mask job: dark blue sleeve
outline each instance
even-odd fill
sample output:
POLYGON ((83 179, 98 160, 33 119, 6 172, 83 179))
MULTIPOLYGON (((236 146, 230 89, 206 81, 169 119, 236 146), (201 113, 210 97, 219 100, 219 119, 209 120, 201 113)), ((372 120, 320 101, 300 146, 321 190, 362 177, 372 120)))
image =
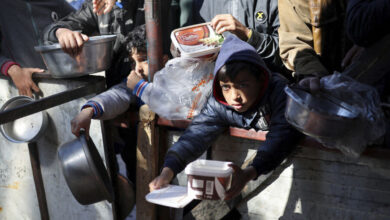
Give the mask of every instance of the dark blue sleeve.
POLYGON ((347 9, 346 22, 347 32, 352 41, 356 44, 360 46, 368 46, 375 42, 385 35, 390 33, 390 0, 349 0, 347 9))
POLYGON ((187 164, 195 160, 199 157, 208 149, 210 145, 228 126, 218 115, 218 114, 210 103, 211 97, 208 102, 202 110, 200 114, 194 118, 190 125, 181 136, 178 141, 168 150, 164 163, 163 167, 168 167, 176 174, 180 172, 185 168, 187 164))
POLYGON ((302 135, 287 122, 284 115, 285 111, 286 101, 286 95, 283 90, 285 84, 279 83, 281 84, 276 85, 273 91, 270 96, 271 110, 270 129, 266 136, 266 141, 258 148, 257 153, 252 165, 256 170, 258 175, 266 174, 276 168, 293 150, 296 146, 302 135))

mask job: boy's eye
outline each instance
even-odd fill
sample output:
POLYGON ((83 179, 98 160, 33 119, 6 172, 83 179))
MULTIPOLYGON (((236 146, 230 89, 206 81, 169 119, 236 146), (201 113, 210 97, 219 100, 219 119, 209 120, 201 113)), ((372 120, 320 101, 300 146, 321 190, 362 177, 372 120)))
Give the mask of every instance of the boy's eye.
POLYGON ((231 88, 227 85, 221 85, 222 90, 225 91, 227 91, 231 88))

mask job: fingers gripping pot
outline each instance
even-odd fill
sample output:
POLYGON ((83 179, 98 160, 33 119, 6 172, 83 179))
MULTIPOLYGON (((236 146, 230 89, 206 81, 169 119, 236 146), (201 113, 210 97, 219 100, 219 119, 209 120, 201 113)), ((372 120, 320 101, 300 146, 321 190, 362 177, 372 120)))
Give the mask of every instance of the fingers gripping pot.
MULTIPOLYGON (((5 138, 10 141, 16 143, 31 142, 37 140, 44 132, 47 126, 48 122, 48 117, 46 111, 41 111, 15 120, 11 122, 0 125, 0 131, 5 138)), ((33 102, 35 101, 31 98, 26 96, 17 96, 10 99, 4 103, 0 110, 0 111, 4 111, 33 102)))
POLYGON ((230 185, 233 171, 231 167, 229 167, 230 162, 226 162, 209 160, 196 160, 188 165, 185 170, 188 179, 187 188, 188 196, 189 196, 195 199, 222 200, 224 199, 226 190, 230 188, 230 185))
POLYGON ((66 182, 73 195, 80 204, 86 205, 105 200, 112 202, 113 198, 113 191, 107 171, 101 158, 91 138, 87 140, 83 132, 79 137, 62 145, 58 151, 58 155, 66 182))

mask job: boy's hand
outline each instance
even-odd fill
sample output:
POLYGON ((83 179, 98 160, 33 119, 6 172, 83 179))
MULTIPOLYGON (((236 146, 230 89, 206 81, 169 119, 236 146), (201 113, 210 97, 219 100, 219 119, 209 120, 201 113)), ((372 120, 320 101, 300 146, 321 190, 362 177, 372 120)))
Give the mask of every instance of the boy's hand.
POLYGON ((84 42, 88 41, 89 40, 88 36, 81 33, 64 28, 58 28, 55 33, 61 47, 63 51, 74 57, 81 53, 84 42))
POLYGON ((229 200, 240 194, 242 190, 249 181, 255 178, 257 174, 255 169, 251 166, 247 167, 248 168, 242 169, 234 164, 230 164, 229 166, 233 168, 233 172, 232 183, 230 188, 225 194, 225 200, 229 200))
POLYGON ((115 4, 116 2, 116 0, 93 0, 93 12, 97 14, 98 15, 106 14, 110 12, 115 4))
POLYGON ((32 79, 32 74, 36 72, 41 72, 45 71, 43 69, 35 68, 22 68, 17 65, 12 65, 8 70, 8 74, 11 78, 17 88, 19 92, 19 95, 25 95, 31 97, 32 97, 32 91, 37 92, 41 91, 40 90, 37 85, 36 85, 32 79))
POLYGON ((168 167, 164 167, 160 175, 153 180, 153 181, 149 183, 149 186, 150 192, 154 191, 154 190, 162 188, 168 185, 172 179, 174 175, 173 171, 169 168, 168 167))
POLYGON ((82 110, 76 117, 71 120, 71 130, 74 135, 78 137, 80 136, 80 130, 82 127, 85 131, 85 135, 88 140, 89 136, 89 132, 91 120, 94 112, 94 109, 91 107, 87 107, 83 109, 82 110))
POLYGON ((221 34, 226 31, 230 31, 231 32, 241 39, 242 40, 247 42, 250 31, 251 30, 239 22, 236 18, 229 14, 220 14, 218 15, 217 15, 212 19, 211 24, 216 33, 221 34))
POLYGON ((127 87, 133 90, 139 81, 143 79, 141 75, 140 77, 139 73, 138 75, 133 69, 129 75, 128 74, 127 83, 127 87))

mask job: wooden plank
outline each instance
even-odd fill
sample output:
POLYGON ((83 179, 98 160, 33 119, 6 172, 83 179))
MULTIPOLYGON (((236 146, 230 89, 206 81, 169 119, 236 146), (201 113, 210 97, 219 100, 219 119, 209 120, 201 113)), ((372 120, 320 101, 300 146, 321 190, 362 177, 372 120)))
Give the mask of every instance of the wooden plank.
POLYGON ((145 198, 146 194, 149 193, 149 184, 158 174, 158 160, 159 156, 158 143, 158 133, 155 126, 156 124, 155 117, 156 119, 155 113, 152 112, 147 105, 142 105, 139 111, 140 113, 140 120, 138 129, 137 148, 137 169, 136 186, 137 190, 136 195, 136 218, 144 220, 152 220, 156 219, 156 206, 146 201, 145 198))

